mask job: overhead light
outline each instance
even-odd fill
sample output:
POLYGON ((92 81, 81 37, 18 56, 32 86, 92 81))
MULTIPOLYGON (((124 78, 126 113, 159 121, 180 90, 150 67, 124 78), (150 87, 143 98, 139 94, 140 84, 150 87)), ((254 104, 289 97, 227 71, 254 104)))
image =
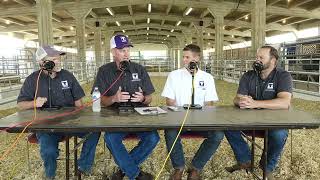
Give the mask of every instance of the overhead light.
POLYGON ((287 1, 289 4, 291 0, 287 0, 287 1))
POLYGON ((72 26, 71 25, 70 30, 74 30, 74 27, 72 26))
POLYGON ((170 35, 167 35, 167 37, 170 37, 170 35))
POLYGON ((61 36, 59 37, 60 41, 63 37, 61 36))
POLYGON ((149 30, 149 27, 147 27, 147 30, 149 30))
POLYGON ((174 29, 173 29, 169 32, 174 32, 174 29))
POLYGON ((151 11, 151 4, 148 4, 148 13, 152 12, 151 11))
POLYGON ((114 14, 113 10, 107 7, 106 9, 111 16, 114 16, 114 14))
POLYGON ((286 23, 286 19, 283 19, 282 23, 285 24, 286 23))
POLYGON ((118 21, 114 22, 118 25, 116 26, 121 26, 119 22, 118 21))
POLYGON ((11 22, 8 20, 5 21, 6 24, 10 24, 11 22))
POLYGON ((76 42, 74 39, 73 41, 74 45, 76 42))
POLYGON ((181 24, 181 20, 177 22, 176 25, 177 26, 179 26, 181 24))
POLYGON ((234 35, 230 36, 233 38, 234 38, 234 35))
POLYGON ((94 47, 90 46, 91 49, 94 47))
POLYGON ((164 38, 164 42, 166 39, 167 38, 164 38))
POLYGON ((101 42, 101 45, 105 44, 103 43, 105 42, 101 42))
POLYGON ((208 33, 208 36, 210 36, 210 33, 208 33))
POLYGON ((248 20, 249 18, 249 16, 247 14, 245 17, 245 20, 248 20))
POLYGON ((225 30, 225 27, 227 26, 223 26, 223 30, 225 30))
POLYGON ((125 30, 122 30, 123 33, 125 33, 125 30))
POLYGON ((85 37, 88 37, 88 34, 85 34, 85 37))
POLYGON ((163 44, 165 42, 160 42, 163 44))
POLYGON ((147 37, 149 34, 150 33, 147 33, 147 37))
POLYGON ((148 18, 147 21, 148 25, 150 22, 150 18, 148 18))
POLYGON ((212 43, 208 42, 208 46, 209 45, 212 43))
POLYGON ((148 40, 148 36, 146 39, 148 40))
POLYGON ((186 17, 193 9, 194 8, 190 7, 187 9, 186 10, 184 14, 186 17))

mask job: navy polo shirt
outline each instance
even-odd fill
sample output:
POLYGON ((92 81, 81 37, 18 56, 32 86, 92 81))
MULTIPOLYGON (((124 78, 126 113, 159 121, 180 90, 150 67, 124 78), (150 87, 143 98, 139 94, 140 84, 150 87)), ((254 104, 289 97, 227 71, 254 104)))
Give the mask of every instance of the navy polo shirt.
MULTIPOLYGON (((139 91, 139 86, 142 90, 144 95, 149 95, 156 91, 155 90, 148 74, 144 67, 134 62, 130 62, 129 68, 123 74, 120 78, 111 88, 104 96, 111 96, 115 95, 121 85, 122 91, 129 92, 131 95, 139 91)), ((98 87, 101 94, 105 92, 119 76, 121 72, 117 67, 116 62, 111 62, 100 67, 98 71, 97 76, 93 88, 98 87)), ((135 106, 141 106, 142 104, 141 102, 132 104, 135 106)), ((114 103, 112 107, 117 107, 120 103, 114 103)))
MULTIPOLYGON (((52 105, 55 106, 65 107, 69 107, 76 106, 74 102, 80 99, 85 96, 85 94, 82 88, 76 79, 73 74, 66 70, 62 70, 56 74, 58 75, 55 78, 51 79, 51 93, 52 105)), ((36 71, 27 77, 21 89, 18 97, 17 102, 26 101, 30 101, 34 100, 34 96, 36 89, 36 84, 38 75, 40 71, 36 71)), ((39 82, 38 93, 37 97, 48 97, 48 80, 49 76, 42 72, 40 76, 39 82)), ((42 106, 44 107, 48 107, 48 101, 42 106)))
POLYGON ((292 79, 290 73, 280 68, 275 68, 269 75, 265 80, 262 80, 259 75, 258 77, 255 71, 251 70, 245 73, 242 77, 240 81, 237 93, 240 94, 244 95, 248 95, 252 97, 256 100, 267 100, 274 99, 276 98, 278 93, 283 92, 287 92, 292 93, 293 84, 292 79))

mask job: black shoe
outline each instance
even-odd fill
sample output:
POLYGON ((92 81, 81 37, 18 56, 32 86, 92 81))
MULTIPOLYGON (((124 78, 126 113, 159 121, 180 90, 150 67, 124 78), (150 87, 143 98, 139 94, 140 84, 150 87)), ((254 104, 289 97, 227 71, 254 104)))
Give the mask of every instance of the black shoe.
POLYGON ((114 173, 113 174, 111 177, 111 180, 123 180, 123 179, 125 175, 121 170, 119 170, 114 173))
POLYGON ((140 171, 139 175, 136 177, 136 180, 153 180, 154 178, 152 174, 151 176, 151 174, 146 172, 140 171))

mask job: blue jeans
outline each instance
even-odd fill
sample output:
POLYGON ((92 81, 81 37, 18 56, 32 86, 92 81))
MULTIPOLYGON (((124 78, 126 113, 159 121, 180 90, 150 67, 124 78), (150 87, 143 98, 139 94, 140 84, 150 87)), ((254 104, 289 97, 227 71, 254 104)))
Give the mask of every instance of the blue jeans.
MULTIPOLYGON (((278 130, 269 130, 268 133, 268 144, 267 155, 268 153, 267 160, 267 167, 266 171, 271 172, 275 169, 286 141, 288 134, 288 130, 284 129, 280 129, 278 130)), ((247 163, 251 161, 251 152, 248 145, 243 138, 240 131, 225 131, 225 135, 235 155, 236 159, 238 163, 247 163)))
MULTIPOLYGON (((221 131, 183 131, 182 134, 186 133, 197 134, 195 135, 200 135, 206 138, 202 143, 200 147, 196 153, 192 161, 192 167, 198 170, 202 170, 205 165, 210 159, 211 157, 215 152, 220 144, 220 143, 224 136, 224 133, 221 131)), ((174 169, 184 169, 185 164, 185 160, 184 156, 183 149, 181 142, 181 138, 179 137, 170 155, 171 162, 174 169)), ((168 152, 169 152, 171 148, 178 133, 178 130, 172 129, 168 130, 165 130, 165 136, 166 144, 168 152)))
MULTIPOLYGON (((40 153, 41 157, 44 162, 45 171, 46 177, 50 178, 54 178, 56 174, 57 163, 56 160, 58 158, 59 154, 58 143, 63 140, 63 139, 66 135, 71 136, 76 136, 81 137, 83 138, 88 133, 74 133, 70 134, 62 133, 36 133, 37 138, 40 145, 40 153)), ((94 161, 96 146, 98 143, 100 135, 100 133, 92 133, 83 144, 81 153, 80 158, 78 162, 79 168, 82 171, 86 172, 90 172, 94 161)))
POLYGON ((139 165, 150 155, 152 151, 156 146, 160 139, 157 131, 150 131, 148 132, 137 132, 133 133, 125 132, 105 132, 105 137, 106 145, 112 154, 116 163, 119 167, 126 175, 130 180, 134 179, 139 175, 140 171, 139 165), (137 135, 140 140, 137 146, 132 149, 129 153, 122 142, 128 134, 133 134, 137 135))

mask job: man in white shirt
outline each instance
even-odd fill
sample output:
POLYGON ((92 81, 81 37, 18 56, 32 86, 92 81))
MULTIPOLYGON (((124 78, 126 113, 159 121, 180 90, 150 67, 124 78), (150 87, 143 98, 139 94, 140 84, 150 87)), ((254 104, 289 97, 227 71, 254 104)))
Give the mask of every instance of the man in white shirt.
MULTIPOLYGON (((162 96, 166 98, 166 104, 170 106, 182 106, 186 104, 191 104, 192 88, 192 75, 189 66, 190 62, 194 62, 198 63, 200 59, 200 49, 198 45, 188 44, 183 50, 183 59, 184 67, 180 69, 173 71, 169 74, 163 91, 162 96)), ((192 161, 190 169, 188 171, 188 180, 196 180, 201 179, 200 173, 207 162, 215 152, 224 136, 223 131, 192 131, 192 133, 203 136, 205 139, 196 153, 192 161)), ((194 71, 194 104, 198 104, 202 106, 212 106, 214 101, 218 101, 218 97, 216 92, 214 79, 213 79, 212 75, 200 70, 194 71)), ((171 160, 174 171, 170 177, 171 180, 181 180, 185 166, 185 162, 183 150, 180 137, 178 139, 170 155, 171 160)), ((178 129, 169 129, 165 131, 165 138, 168 151, 169 152, 178 133, 178 129)), ((190 133, 190 131, 184 131, 181 133, 190 133)))

